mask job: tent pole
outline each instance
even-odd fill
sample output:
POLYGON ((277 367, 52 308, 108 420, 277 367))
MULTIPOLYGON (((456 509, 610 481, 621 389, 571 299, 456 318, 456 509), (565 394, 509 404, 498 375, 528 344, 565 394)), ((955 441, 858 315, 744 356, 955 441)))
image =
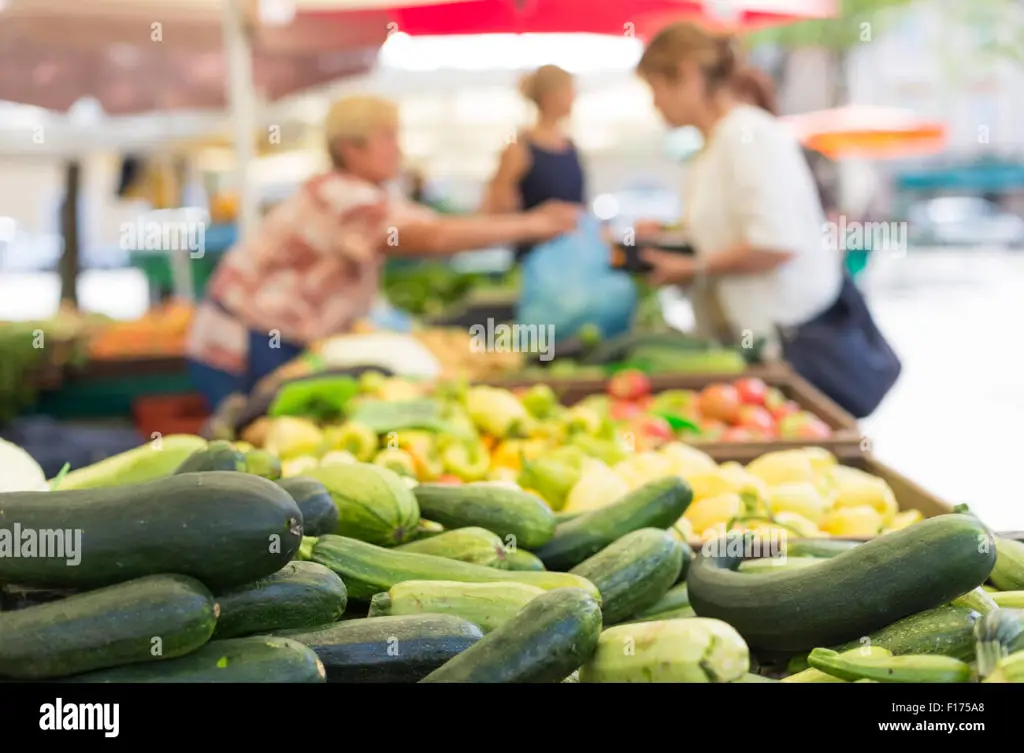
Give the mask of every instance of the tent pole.
POLYGON ((245 238, 253 232, 258 220, 257 197, 250 178, 251 165, 255 158, 255 148, 254 141, 257 128, 255 87, 253 77, 253 57, 251 47, 251 27, 244 0, 226 0, 222 3, 224 10, 225 57, 228 70, 228 94, 235 134, 239 199, 238 238, 245 238))

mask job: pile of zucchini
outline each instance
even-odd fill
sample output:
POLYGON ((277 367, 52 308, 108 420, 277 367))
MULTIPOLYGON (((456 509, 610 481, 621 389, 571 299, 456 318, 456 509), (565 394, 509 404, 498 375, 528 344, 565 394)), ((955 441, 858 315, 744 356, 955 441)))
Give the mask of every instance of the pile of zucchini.
POLYGON ((114 683, 246 682, 510 682, 1024 682, 1024 593, 1024 544, 994 537, 975 517, 965 514, 941 515, 867 543, 793 542, 779 561, 750 560, 750 534, 733 534, 709 544, 699 557, 670 530, 691 503, 692 490, 681 478, 664 478, 636 489, 611 506, 561 521, 536 497, 511 486, 481 483, 456 486, 424 484, 411 488, 388 469, 368 464, 341 465, 316 477, 281 479, 273 460, 256 463, 223 441, 196 450, 170 476, 102 488, 0 494, 0 680, 114 683))

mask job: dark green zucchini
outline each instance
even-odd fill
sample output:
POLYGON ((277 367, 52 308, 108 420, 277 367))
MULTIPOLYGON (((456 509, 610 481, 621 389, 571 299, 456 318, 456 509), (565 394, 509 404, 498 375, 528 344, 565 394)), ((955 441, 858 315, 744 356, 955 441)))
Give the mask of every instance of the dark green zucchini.
POLYGON ((597 600, 583 590, 571 588, 550 591, 532 600, 513 618, 421 680, 430 683, 559 683, 582 664, 595 652, 602 627, 601 609, 597 600))
POLYGON ((505 562, 507 570, 520 571, 543 571, 546 569, 542 561, 532 553, 519 548, 506 552, 505 562))
POLYGON ((990 576, 990 580, 999 590, 1004 591, 1024 590, 1024 544, 1012 539, 1001 537, 996 537, 995 542, 997 553, 997 562, 990 576))
POLYGON ((339 513, 327 488, 320 482, 314 479, 299 476, 280 480, 277 482, 280 487, 288 492, 297 505, 302 514, 304 536, 314 537, 334 532, 338 525, 339 513))
POLYGON ((228 471, 244 473, 247 469, 245 456, 234 447, 231 442, 220 440, 210 441, 206 447, 198 450, 183 461, 173 473, 178 474, 213 471, 228 471))
POLYGON ((556 523, 554 514, 548 506, 536 496, 515 488, 499 486, 488 483, 471 483, 462 485, 440 484, 419 484, 413 490, 422 515, 449 530, 468 527, 480 527, 495 533, 509 549, 521 547, 531 550, 547 542, 554 533, 556 523))
POLYGON ((614 504, 582 515, 558 526, 553 537, 547 544, 533 551, 550 570, 569 570, 626 534, 642 528, 668 528, 682 516, 692 500, 692 488, 679 477, 670 477, 645 484, 614 504))
POLYGON ((856 547, 863 542, 838 539, 798 539, 784 543, 784 554, 788 557, 813 557, 827 559, 844 553, 856 547))
POLYGON ((301 513, 289 494, 271 481, 243 473, 212 471, 174 475, 146 483, 112 488, 40 492, 13 492, 0 494, 0 583, 74 589, 95 588, 148 575, 171 573, 193 576, 214 590, 248 583, 278 571, 296 554, 302 537, 301 513), (64 535, 48 537, 46 551, 59 556, 2 557, 5 538, 26 547, 32 531, 64 535))
POLYGON ((677 580, 683 561, 682 543, 666 530, 647 528, 629 533, 569 571, 591 581, 601 593, 603 622, 609 626, 624 620, 657 602, 677 580))
POLYGON ((278 635, 286 636, 313 649, 326 669, 328 682, 378 683, 408 683, 417 682, 452 658, 473 645, 483 637, 480 629, 467 621, 450 615, 402 615, 350 620, 312 631, 274 631, 278 635))
POLYGON ((256 582, 217 593, 216 598, 221 610, 214 635, 218 640, 262 633, 278 629, 305 628, 334 622, 344 613, 347 603, 347 590, 340 577, 328 568, 312 562, 290 562, 278 572, 256 582))
POLYGON ((62 681, 69 683, 147 684, 152 683, 324 683, 325 669, 314 652, 303 644, 283 637, 253 636, 249 637, 212 641, 187 655, 165 661, 119 667, 79 675, 62 681))
POLYGON ((72 596, 60 601, 0 614, 0 676, 22 679, 42 679, 62 677, 122 665, 170 659, 192 652, 207 642, 213 634, 219 610, 210 591, 195 579, 175 574, 146 577, 72 596))
POLYGON ((692 607, 698 616, 719 619, 733 626, 754 650, 798 652, 858 639, 910 615, 943 605, 984 583, 996 560, 987 529, 973 516, 953 514, 932 518, 860 545, 815 566, 770 573, 746 574, 734 572, 756 543, 747 535, 730 535, 711 542, 691 568, 687 583, 692 607))
POLYGON ((853 640, 832 648, 839 652, 844 652, 866 644, 886 649, 895 655, 909 655, 937 654, 968 661, 973 660, 975 652, 974 634, 978 613, 967 607, 946 605, 906 617, 861 639, 853 640))

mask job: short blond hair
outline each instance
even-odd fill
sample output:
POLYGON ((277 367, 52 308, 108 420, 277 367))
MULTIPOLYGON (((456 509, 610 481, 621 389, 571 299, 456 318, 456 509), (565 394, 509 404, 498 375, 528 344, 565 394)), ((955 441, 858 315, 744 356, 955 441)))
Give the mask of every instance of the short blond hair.
POLYGON ((397 127, 399 120, 399 111, 396 103, 386 98, 373 95, 351 95, 338 100, 330 107, 324 122, 324 128, 328 153, 335 168, 344 166, 336 148, 337 141, 362 141, 376 130, 386 127, 397 127))
POLYGON ((519 83, 520 91, 525 98, 539 106, 546 95, 551 92, 556 91, 573 83, 573 75, 556 65, 545 65, 522 77, 519 83))

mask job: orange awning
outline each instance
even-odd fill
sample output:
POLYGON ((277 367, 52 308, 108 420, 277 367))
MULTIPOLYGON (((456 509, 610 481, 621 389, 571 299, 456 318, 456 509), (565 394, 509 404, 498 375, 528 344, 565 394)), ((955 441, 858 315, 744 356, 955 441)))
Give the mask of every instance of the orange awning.
POLYGON ((848 106, 787 117, 782 119, 792 127, 805 147, 819 152, 833 159, 849 158, 884 159, 930 154, 942 151, 947 144, 947 128, 941 123, 923 120, 908 110, 862 106, 848 106))

